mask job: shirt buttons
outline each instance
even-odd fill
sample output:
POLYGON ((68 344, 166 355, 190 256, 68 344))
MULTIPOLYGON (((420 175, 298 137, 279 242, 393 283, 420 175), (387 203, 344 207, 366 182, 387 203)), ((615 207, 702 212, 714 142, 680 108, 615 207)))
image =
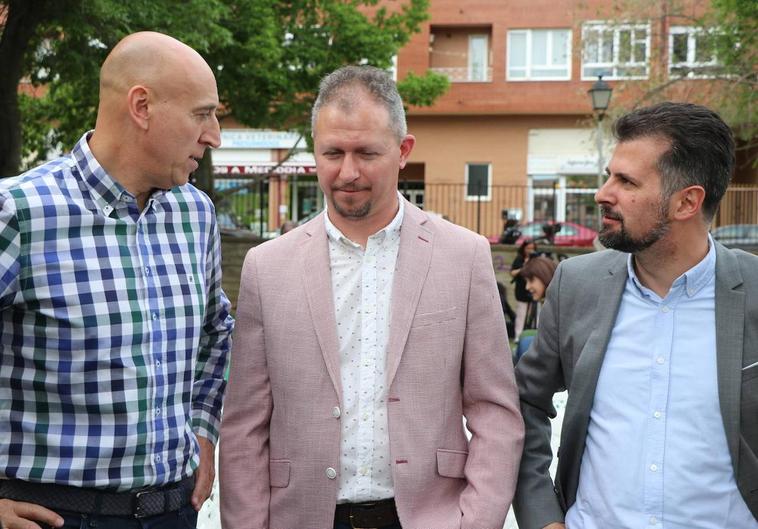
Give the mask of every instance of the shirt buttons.
POLYGON ((661 312, 666 313, 668 313, 670 311, 669 307, 664 305, 661 309, 661 312))
POLYGON ((103 211, 105 215, 109 215, 113 210, 113 207, 109 205, 105 205, 107 206, 104 206, 103 211))
POLYGON ((156 455, 154 458, 154 460, 158 463, 160 463, 162 459, 160 455, 156 455))
POLYGON ((145 267, 145 273, 146 275, 150 275, 150 267, 145 267))
POLYGON ((153 320, 157 320, 158 319, 158 315, 157 312, 153 312, 152 314, 152 318, 153 320))
POLYGON ((333 407, 331 413, 333 418, 337 419, 338 418, 341 416, 341 411, 339 407, 338 406, 334 406, 336 407, 333 407))
POLYGON ((665 361, 665 359, 661 356, 660 356, 656 358, 656 363, 660 365, 664 363, 665 361))
POLYGON ((655 464, 651 464, 650 467, 649 467, 652 472, 656 472, 658 470, 658 466, 655 464))
POLYGON ((332 480, 336 478, 337 474, 336 470, 332 467, 328 467, 325 472, 328 479, 332 480))
POLYGON ((653 413, 653 417, 657 419, 661 418, 662 414, 660 411, 656 411, 653 413))
POLYGON ((365 467, 361 467, 360 472, 361 475, 363 476, 367 476, 368 474, 369 473, 367 468, 365 467))
POLYGON ((649 519, 649 524, 651 525, 655 525, 658 523, 658 519, 654 516, 651 516, 649 519))

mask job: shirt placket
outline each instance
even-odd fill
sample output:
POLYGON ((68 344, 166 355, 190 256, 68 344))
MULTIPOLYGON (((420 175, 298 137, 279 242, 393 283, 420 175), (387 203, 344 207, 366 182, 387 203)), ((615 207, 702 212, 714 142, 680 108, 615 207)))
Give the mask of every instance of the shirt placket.
POLYGON ((375 374, 378 350, 377 308, 377 246, 369 239, 363 258, 361 277, 361 356, 359 368, 359 395, 358 399, 359 419, 358 436, 360 440, 358 454, 358 474, 357 485, 359 495, 369 494, 371 489, 374 419, 374 396, 375 374))
POLYGON ((664 485, 666 429, 671 368, 671 353, 673 344, 676 289, 672 288, 667 297, 659 303, 655 303, 654 335, 659 337, 654 348, 651 360, 651 393, 648 420, 645 467, 643 474, 645 510, 647 516, 646 525, 650 527, 662 527, 664 513, 664 485))
POLYGON ((167 442, 166 433, 165 405, 167 397, 165 362, 162 344, 165 331, 165 322, 159 296, 160 290, 152 248, 157 245, 156 223, 151 201, 144 209, 137 223, 137 236, 141 273, 145 285, 143 305, 146 317, 148 337, 143 355, 146 369, 152 382, 150 386, 150 400, 146 405, 145 413, 150 417, 152 449, 151 466, 155 472, 158 482, 162 481, 167 472, 166 449, 167 442))

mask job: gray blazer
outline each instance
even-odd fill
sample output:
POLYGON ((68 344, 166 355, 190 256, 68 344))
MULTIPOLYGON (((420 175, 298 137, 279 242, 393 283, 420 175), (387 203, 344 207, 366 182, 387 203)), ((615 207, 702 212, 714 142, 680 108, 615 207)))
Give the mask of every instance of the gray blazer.
MULTIPOLYGON (((551 522, 562 521, 567 510, 575 501, 589 418, 599 373, 618 311, 627 276, 627 254, 606 249, 602 252, 576 257, 561 263, 548 289, 546 302, 541 314, 539 331, 531 348, 517 364, 516 373, 526 431, 526 436, 514 506, 520 529, 540 529, 551 522), (549 419, 557 415, 551 401, 554 393, 566 389, 569 393, 561 435, 556 480, 552 483, 548 470, 552 459, 549 419)), ((758 518, 758 257, 740 250, 730 250, 716 242, 716 293, 717 360, 720 406, 738 487, 752 514, 758 518)))

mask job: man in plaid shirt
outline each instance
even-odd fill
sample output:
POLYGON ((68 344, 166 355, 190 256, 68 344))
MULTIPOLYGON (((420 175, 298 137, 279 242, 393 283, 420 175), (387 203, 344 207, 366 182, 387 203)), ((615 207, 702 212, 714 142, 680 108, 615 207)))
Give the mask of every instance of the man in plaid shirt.
POLYGON ((214 475, 214 454, 225 386, 224 374, 233 324, 229 302, 221 288, 220 241, 213 205, 208 197, 187 182, 206 149, 220 144, 220 129, 214 112, 219 104, 214 74, 199 54, 177 40, 157 32, 131 34, 116 45, 103 64, 100 77, 100 102, 95 130, 84 135, 69 154, 14 178, 0 180, 0 520, 6 529, 34 527, 105 527, 112 529, 137 527, 172 528, 195 527, 197 512, 210 493, 214 475))

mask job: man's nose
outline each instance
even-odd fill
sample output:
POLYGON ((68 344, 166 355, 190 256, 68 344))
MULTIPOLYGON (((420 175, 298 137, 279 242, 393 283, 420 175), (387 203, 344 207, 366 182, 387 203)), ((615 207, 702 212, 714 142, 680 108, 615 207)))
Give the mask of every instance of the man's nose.
POLYGON ((350 182, 355 180, 359 177, 360 173, 355 159, 353 155, 349 153, 346 153, 342 160, 339 174, 339 178, 344 181, 350 182))
POLYGON ((213 148, 217 148, 221 145, 220 132, 220 126, 217 118, 214 113, 212 118, 212 122, 209 127, 203 131, 199 142, 213 148))
POLYGON ((596 192, 594 196, 594 201, 598 204, 608 203, 610 201, 609 184, 609 180, 606 180, 596 192))

